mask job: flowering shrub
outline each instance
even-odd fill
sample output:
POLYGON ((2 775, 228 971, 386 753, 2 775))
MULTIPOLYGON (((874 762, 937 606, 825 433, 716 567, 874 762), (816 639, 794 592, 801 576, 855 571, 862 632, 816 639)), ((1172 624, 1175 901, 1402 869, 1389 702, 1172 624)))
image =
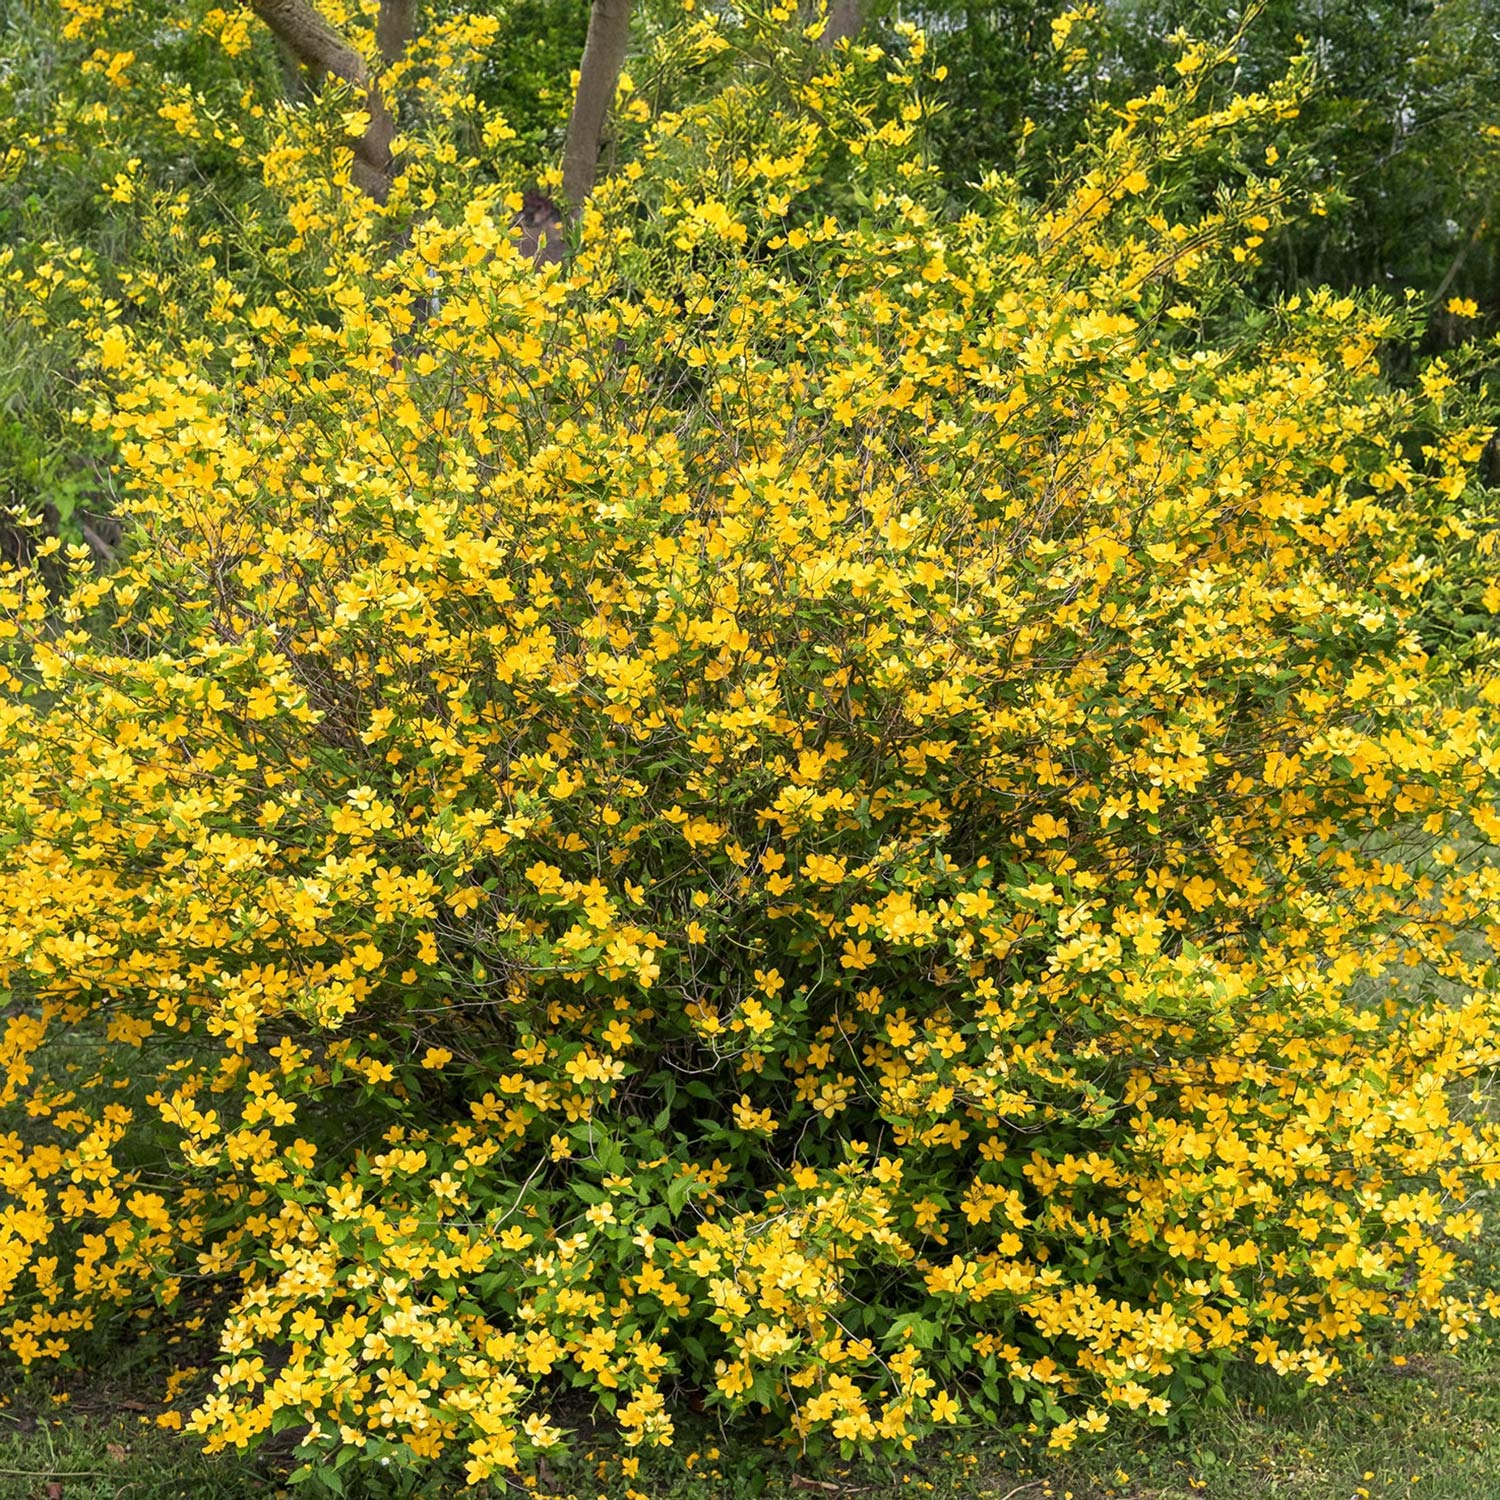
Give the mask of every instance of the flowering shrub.
MULTIPOLYGON (((645 121, 633 165, 601 190, 565 265, 536 269, 514 251, 499 193, 433 204, 398 255, 369 251, 390 207, 307 186, 343 230, 317 303, 233 302, 197 345, 176 349, 106 317, 91 421, 117 444, 134 544, 107 575, 76 555, 60 602, 27 570, 0 578, 6 672, 0 711, 0 963, 12 998, 0 1030, 0 1291, 7 1348, 23 1363, 68 1358, 115 1308, 222 1321, 216 1383, 188 1422, 214 1448, 301 1426, 305 1478, 334 1484, 337 1462, 459 1460, 476 1483, 561 1441, 551 1404, 569 1386, 614 1415, 627 1445, 670 1442, 676 1396, 768 1417, 805 1444, 906 1445, 938 1424, 1013 1412, 1064 1447, 1121 1408, 1166 1413, 1238 1356, 1320 1383, 1367 1328, 1436 1316, 1455 1341, 1497 1303, 1456 1279, 1500 1157, 1483 1083, 1500 1055, 1494 949, 1500 918, 1494 495, 1474 484, 1476 352, 1391 389, 1376 356, 1407 324, 1385 305, 1312 295, 1216 336, 1216 309, 1290 200, 1276 169, 1301 82, 1206 111, 1193 84, 1214 59, 1188 52, 1181 86, 1135 102, 1045 206, 991 181, 985 210, 946 220, 916 148, 919 82, 869 50, 818 58, 788 42, 783 67, 732 73, 719 100, 645 121), (837 159, 853 209, 802 213, 837 159)), ((748 18, 735 45, 771 47, 776 16, 748 18)), ((692 34, 707 56, 732 39, 711 17, 692 34)))
MULTIPOLYGON (((288 81, 267 29, 242 5, 183 0, 165 6, 146 0, 30 0, 9 7, 0 36, 0 113, 10 125, 0 149, 0 496, 39 511, 74 541, 88 534, 79 523, 112 511, 105 445, 68 426, 81 366, 87 367, 87 315, 125 318, 210 362, 214 351, 203 330, 221 327, 238 302, 322 295, 327 253, 343 253, 373 226, 332 209, 350 176, 349 152, 336 150, 361 102, 349 90, 288 81)), ((516 47, 486 6, 428 10, 420 36, 384 80, 386 96, 411 140, 396 215, 448 191, 464 192, 483 158, 508 175, 521 172, 514 130, 473 94, 480 57, 516 47)), ((373 48, 373 8, 322 0, 321 13, 373 48)), ((0 515, 0 550, 14 551, 20 538, 0 515)), ((106 550, 114 528, 104 523, 94 541, 106 550)))

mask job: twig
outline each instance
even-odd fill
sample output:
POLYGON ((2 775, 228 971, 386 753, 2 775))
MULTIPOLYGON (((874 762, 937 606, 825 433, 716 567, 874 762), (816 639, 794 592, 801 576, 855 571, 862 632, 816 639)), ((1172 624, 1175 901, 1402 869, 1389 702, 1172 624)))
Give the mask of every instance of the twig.
POLYGON ((1481 219, 1475 227, 1468 239, 1459 249, 1432 297, 1433 304, 1437 305, 1446 293, 1461 269, 1469 254, 1480 241, 1487 226, 1485 220, 1481 219))
POLYGON ((69 1480, 118 1477, 105 1471, 88 1471, 62 1472, 54 1470, 25 1470, 0 1468, 0 1476, 47 1480, 59 1482, 69 1480))

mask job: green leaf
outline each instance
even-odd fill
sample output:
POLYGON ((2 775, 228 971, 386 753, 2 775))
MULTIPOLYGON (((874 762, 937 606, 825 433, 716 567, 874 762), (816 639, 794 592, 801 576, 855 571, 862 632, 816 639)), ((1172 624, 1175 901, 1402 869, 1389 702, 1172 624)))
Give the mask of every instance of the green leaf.
POLYGON ((667 1202, 673 1216, 679 1214, 687 1201, 695 1184, 695 1178, 690 1175, 684 1174, 669 1181, 666 1192, 667 1202))

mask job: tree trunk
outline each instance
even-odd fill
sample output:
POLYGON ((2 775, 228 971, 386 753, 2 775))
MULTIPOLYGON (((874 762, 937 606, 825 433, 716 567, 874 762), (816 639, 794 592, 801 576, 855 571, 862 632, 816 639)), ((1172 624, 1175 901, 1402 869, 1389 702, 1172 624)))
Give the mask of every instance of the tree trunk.
POLYGON ((628 46, 631 0, 593 0, 575 100, 570 118, 564 151, 562 194, 565 213, 577 215, 595 184, 603 126, 613 99, 628 46))
POLYGON ((562 217, 555 203, 549 198, 537 192, 529 192, 524 196, 522 209, 512 218, 511 227, 521 230, 518 253, 532 260, 535 265, 556 264, 562 260, 565 246, 562 217))
MULTIPOLYGON (((320 78, 331 74, 365 92, 369 123, 363 135, 351 141, 355 157, 350 177, 358 187, 380 203, 389 193, 393 172, 391 145, 395 135, 395 122, 382 97, 378 79, 371 76, 361 55, 307 0, 250 0, 251 8, 270 29, 280 45, 301 65, 320 78)), ((377 39, 386 64, 400 56, 410 39, 418 0, 383 0, 377 22, 377 39)))
POLYGON ((852 39, 861 28, 864 17, 864 0, 830 0, 827 24, 818 45, 825 50, 832 50, 839 42, 852 39))
POLYGON ((283 85, 284 97, 290 102, 299 105, 309 102, 312 97, 310 79, 300 60, 279 36, 273 35, 276 54, 283 85))
POLYGON ((413 36, 418 5, 418 0, 381 0, 376 26, 376 38, 383 65, 388 67, 402 58, 413 36))

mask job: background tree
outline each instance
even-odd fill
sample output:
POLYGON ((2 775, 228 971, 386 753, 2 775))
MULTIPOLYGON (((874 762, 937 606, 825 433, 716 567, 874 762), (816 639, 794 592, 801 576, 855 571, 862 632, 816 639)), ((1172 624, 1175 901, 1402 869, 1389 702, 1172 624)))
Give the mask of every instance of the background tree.
MULTIPOLYGON (((1325 282, 1344 287, 1415 288, 1429 299, 1431 339, 1441 342, 1464 332, 1443 307, 1452 295, 1471 297, 1500 317, 1500 6, 1493 0, 1334 0, 1314 6, 1294 0, 1271 0, 1257 9, 1240 45, 1238 67, 1217 84, 1226 94, 1262 87, 1305 47, 1317 67, 1317 87, 1296 126, 1296 135, 1320 157, 1324 210, 1279 239, 1267 253, 1259 286, 1288 292, 1325 282)), ((946 3, 919 6, 913 18, 929 29, 932 55, 948 72, 931 138, 949 184, 960 195, 988 169, 1017 170, 1033 192, 1045 193, 1060 164, 1083 137, 1092 112, 1148 93, 1176 64, 1175 35, 1224 36, 1241 25, 1239 15, 1200 0, 1123 0, 1095 6, 1021 6, 1006 0, 946 3)))
POLYGON ((631 0, 593 0, 584 50, 579 66, 579 79, 563 152, 561 192, 565 207, 576 213, 594 187, 605 119, 612 104, 628 46, 630 31, 631 0))

